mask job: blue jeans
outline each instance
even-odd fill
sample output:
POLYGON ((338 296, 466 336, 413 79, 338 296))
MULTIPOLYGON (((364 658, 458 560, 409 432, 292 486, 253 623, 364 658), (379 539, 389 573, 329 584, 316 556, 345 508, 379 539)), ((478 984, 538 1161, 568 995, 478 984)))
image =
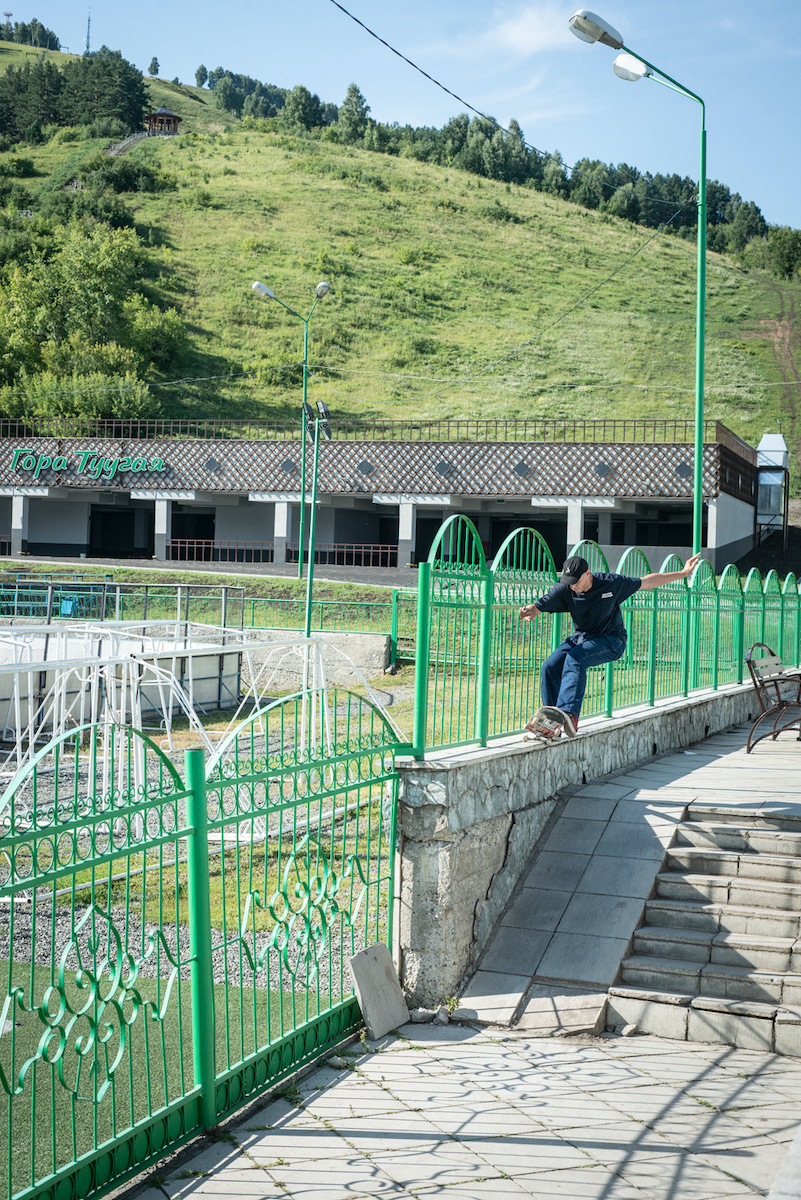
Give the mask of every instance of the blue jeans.
POLYGON ((541 695, 543 705, 554 706, 578 717, 586 688, 587 668, 616 660, 622 657, 626 648, 626 638, 614 635, 588 637, 580 633, 568 637, 548 658, 541 668, 541 695))

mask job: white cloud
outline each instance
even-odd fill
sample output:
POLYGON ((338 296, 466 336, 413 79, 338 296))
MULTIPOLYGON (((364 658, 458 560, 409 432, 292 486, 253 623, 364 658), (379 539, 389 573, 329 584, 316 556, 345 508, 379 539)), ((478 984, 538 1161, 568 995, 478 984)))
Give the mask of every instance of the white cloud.
POLYGON ((507 15, 508 11, 497 7, 494 13, 494 23, 486 32, 483 39, 495 49, 513 52, 523 57, 546 52, 568 43, 570 39, 568 20, 571 11, 564 4, 550 3, 523 4, 514 12, 507 15))
POLYGON ((548 52, 569 43, 571 38, 567 20, 573 9, 568 5, 551 0, 516 5, 498 4, 492 12, 489 23, 460 37, 426 48, 428 53, 453 60, 470 61, 500 55, 513 55, 521 59, 548 52))

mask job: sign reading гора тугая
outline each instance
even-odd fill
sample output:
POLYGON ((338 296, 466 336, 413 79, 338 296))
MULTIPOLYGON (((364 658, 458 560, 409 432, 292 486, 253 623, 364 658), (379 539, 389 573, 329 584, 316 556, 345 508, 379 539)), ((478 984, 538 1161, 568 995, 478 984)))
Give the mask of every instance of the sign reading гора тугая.
POLYGON ((47 471, 64 472, 74 469, 77 475, 96 480, 109 480, 122 473, 142 474, 147 472, 160 473, 167 469, 162 458, 138 456, 107 457, 96 451, 86 450, 78 451, 75 456, 41 454, 28 447, 22 447, 13 451, 11 471, 22 471, 37 479, 47 471))

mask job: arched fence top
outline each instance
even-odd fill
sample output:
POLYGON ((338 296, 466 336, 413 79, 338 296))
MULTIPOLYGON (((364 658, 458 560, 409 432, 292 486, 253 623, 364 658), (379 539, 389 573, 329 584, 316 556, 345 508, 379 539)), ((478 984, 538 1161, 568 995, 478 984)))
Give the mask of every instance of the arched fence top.
POLYGON ((792 596, 794 600, 799 593, 800 587, 799 581, 792 571, 786 577, 782 589, 782 596, 792 596))
MULTIPOLYGON (((684 564, 680 556, 674 552, 666 557, 659 568, 659 573, 669 573, 682 569, 684 564)), ((677 583, 686 581, 676 581, 677 583)))
POLYGON ((223 737, 206 763, 206 779, 212 780, 229 753, 236 752, 239 739, 261 724, 268 731, 271 718, 277 718, 280 730, 281 710, 290 710, 290 716, 286 727, 292 739, 289 749, 297 757, 297 743, 307 742, 306 757, 321 761, 326 758, 326 749, 332 753, 339 753, 345 748, 353 752, 365 749, 399 748, 398 734, 379 707, 367 698, 344 688, 320 689, 301 691, 279 698, 262 708, 256 708, 223 737), (333 731, 328 718, 333 710, 340 714, 346 709, 346 729, 333 731), (347 721, 351 707, 357 715, 352 729, 347 721), (336 738, 336 733, 344 733, 344 737, 336 738))
POLYGON ((487 567, 486 559, 478 530, 470 518, 460 514, 454 514, 445 521, 439 530, 432 544, 427 561, 433 569, 469 575, 475 572, 485 572, 487 567))
POLYGON ((752 596, 757 595, 761 598, 764 594, 763 589, 763 582, 761 574, 757 568, 751 568, 747 575, 743 591, 746 596, 752 596))
POLYGON ((775 596, 777 597, 781 595, 781 584, 777 573, 774 569, 770 569, 765 579, 763 589, 765 596, 775 596))
POLYGON ((636 547, 629 547, 622 556, 616 568, 615 573, 635 578, 640 578, 651 573, 651 567, 646 556, 643 551, 636 547))
POLYGON ((688 582, 690 589, 696 593, 701 592, 709 593, 717 591, 717 583, 715 573, 713 568, 707 559, 701 559, 689 577, 688 582))
POLYGON ((737 568, 733 564, 729 564, 724 569, 718 582, 718 589, 720 593, 724 593, 741 597, 743 593, 742 583, 740 574, 737 568))
POLYGON ((540 533, 530 527, 516 530, 509 534, 494 557, 491 566, 496 575, 505 578, 522 574, 532 574, 536 576, 547 576, 555 580, 557 571, 550 549, 540 533))
POLYGON ((66 744, 81 740, 84 735, 101 735, 108 738, 110 730, 119 731, 124 735, 136 738, 148 752, 153 753, 170 778, 176 791, 182 791, 185 787, 184 781, 174 765, 159 745, 139 729, 127 724, 111 723, 87 723, 72 728, 59 734, 44 745, 26 762, 18 769, 0 796, 0 817, 13 802, 15 794, 32 775, 36 775, 44 761, 60 751, 66 744))
POLYGON ((608 562, 600 546, 589 538, 575 544, 568 552, 567 557, 581 556, 587 561, 592 572, 599 572, 608 573, 610 569, 608 562))

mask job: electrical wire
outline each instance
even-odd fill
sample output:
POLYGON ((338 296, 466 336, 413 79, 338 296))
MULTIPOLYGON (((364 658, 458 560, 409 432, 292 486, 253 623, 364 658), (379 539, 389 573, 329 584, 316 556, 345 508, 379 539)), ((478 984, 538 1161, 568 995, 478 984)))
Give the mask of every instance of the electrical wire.
MULTIPOLYGON (((437 87, 474 113, 520 143, 532 152, 549 159, 556 158, 552 152, 543 151, 529 143, 520 135, 514 134, 490 115, 485 113, 454 92, 393 46, 336 0, 329 0, 332 4, 381 44, 437 87)), ((612 191, 622 191, 627 190, 628 185, 616 185, 600 180, 596 176, 581 171, 575 166, 566 166, 567 170, 612 191)), ((647 194, 643 199, 647 199, 654 203, 669 205, 675 204, 675 200, 667 200, 647 194)), ((697 193, 680 207, 684 208, 689 203, 698 203, 697 193)))

